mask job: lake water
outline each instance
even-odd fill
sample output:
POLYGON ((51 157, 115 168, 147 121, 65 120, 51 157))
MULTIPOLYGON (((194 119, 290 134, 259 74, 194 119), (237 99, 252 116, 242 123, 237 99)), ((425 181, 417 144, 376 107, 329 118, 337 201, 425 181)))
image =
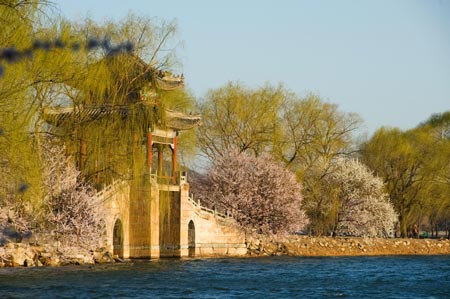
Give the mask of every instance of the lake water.
POLYGON ((136 261, 127 263, 89 266, 70 266, 55 268, 0 268, 0 298, 234 298, 450 298, 450 256, 408 256, 406 257, 354 257, 320 258, 288 257, 209 259, 200 259, 145 261, 136 261))

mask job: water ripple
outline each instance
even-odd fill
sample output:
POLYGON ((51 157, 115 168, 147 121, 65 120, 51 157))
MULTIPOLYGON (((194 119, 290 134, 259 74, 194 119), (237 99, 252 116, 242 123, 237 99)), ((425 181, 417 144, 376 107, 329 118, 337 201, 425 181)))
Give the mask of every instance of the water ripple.
POLYGON ((195 298, 378 298, 450 298, 448 287, 450 283, 450 256, 412 256, 410 257, 360 257, 314 258, 289 257, 225 259, 200 259, 144 261, 135 261, 131 263, 89 266, 71 266, 56 268, 38 268, 30 269, 18 268, 0 269, 0 298, 195 298))

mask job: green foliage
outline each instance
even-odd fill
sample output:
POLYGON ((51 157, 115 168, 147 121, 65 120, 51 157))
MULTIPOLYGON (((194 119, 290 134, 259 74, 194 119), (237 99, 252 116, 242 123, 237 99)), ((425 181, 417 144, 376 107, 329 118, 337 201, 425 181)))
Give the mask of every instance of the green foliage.
MULTIPOLYGON (((28 204, 37 205, 37 199, 40 194, 39 176, 40 168, 35 149, 35 141, 28 133, 33 130, 36 113, 41 105, 36 98, 36 82, 43 76, 32 71, 39 71, 35 64, 43 59, 38 52, 35 57, 36 63, 25 60, 17 61, 13 64, 4 64, 4 72, 0 79, 0 155, 2 159, 0 166, 0 205, 14 201, 18 202, 16 208, 20 210, 24 209, 28 204)), ((40 11, 42 7, 40 1, 8 1, 0 3, 0 48, 7 48, 14 47, 19 50, 31 47, 36 33, 34 24, 42 18, 40 11)))
POLYGON ((199 104, 204 125, 199 129, 198 139, 200 150, 213 161, 228 153, 233 148, 259 156, 264 153, 269 153, 277 160, 282 162, 289 170, 293 171, 302 182, 304 187, 303 192, 304 197, 303 204, 310 218, 312 230, 318 234, 326 233, 328 228, 335 222, 333 212, 324 208, 324 200, 331 195, 326 193, 326 184, 323 178, 328 173, 330 161, 337 156, 349 154, 354 150, 353 134, 362 122, 356 114, 340 112, 337 105, 322 101, 318 96, 312 95, 302 98, 289 91, 282 86, 274 87, 268 85, 255 89, 248 88, 238 83, 230 83, 221 88, 209 91, 204 101, 199 104))
POLYGON ((205 100, 199 104, 199 109, 202 116, 203 124, 199 131, 198 138, 201 151, 211 159, 217 158, 224 155, 228 151, 235 148, 242 152, 248 151, 258 156, 271 148, 275 136, 280 106, 283 100, 285 91, 280 86, 276 88, 267 85, 258 89, 250 89, 238 83, 230 83, 224 87, 214 90, 210 90, 206 96, 205 100))
POLYGON ((415 129, 403 132, 398 129, 391 129, 383 128, 377 131, 372 138, 362 146, 362 157, 364 161, 376 174, 384 179, 388 193, 399 215, 400 223, 400 233, 403 237, 408 235, 408 231, 415 224, 420 223, 427 219, 434 230, 439 223, 442 230, 449 224, 450 172, 450 142, 445 133, 448 128, 448 112, 432 116, 427 122, 423 123, 415 129))
MULTIPOLYGON (((41 151, 41 145, 48 134, 56 138, 56 145, 65 143, 67 154, 72 156, 84 176, 101 187, 116 178, 146 173, 145 137, 148 130, 156 125, 165 127, 165 109, 190 109, 193 105, 193 98, 185 91, 161 91, 155 78, 162 73, 166 73, 176 66, 174 53, 176 27, 174 23, 160 22, 131 14, 117 23, 110 22, 100 23, 87 19, 75 25, 57 17, 49 18, 44 11, 49 8, 47 1, 8 1, 0 3, 0 48, 14 47, 19 51, 33 48, 32 55, 5 65, 3 74, 0 78, 0 154, 2 158, 0 166, 0 205, 9 202, 17 203, 17 209, 32 211, 42 206, 44 190, 41 177, 44 162, 41 151), (58 126, 47 124, 43 117, 50 107, 74 107, 75 113, 58 121, 58 126), (117 52, 118 46, 125 41, 132 43, 135 50, 133 54, 117 52), (35 45, 55 41, 68 47, 45 47, 35 45), (108 117, 96 117, 92 109, 101 111, 108 117), (98 42, 103 43, 101 47, 91 47, 98 42), (140 91, 147 91, 146 96, 140 91)), ((179 143, 193 143, 187 136, 179 143)))

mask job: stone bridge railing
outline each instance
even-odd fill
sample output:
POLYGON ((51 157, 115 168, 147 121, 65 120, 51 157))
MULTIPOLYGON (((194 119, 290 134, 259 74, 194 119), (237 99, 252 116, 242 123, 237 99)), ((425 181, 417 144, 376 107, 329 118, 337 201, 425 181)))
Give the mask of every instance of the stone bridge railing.
MULTIPOLYGON (((228 210, 224 213, 220 212, 216 209, 211 209, 201 205, 201 203, 199 199, 196 201, 191 193, 187 200, 198 212, 212 215, 213 217, 221 219, 228 219, 233 218, 231 214, 228 210)), ((119 189, 129 183, 125 180, 114 180, 113 182, 100 191, 96 193, 96 197, 102 201, 106 201, 110 197, 119 189)), ((187 182, 187 176, 180 173, 178 177, 178 181, 182 184, 187 182)), ((151 173, 150 177, 153 182, 158 182, 158 177, 156 173, 151 173)))
POLYGON ((216 210, 218 209, 211 209, 201 205, 201 204, 200 200, 196 201, 194 199, 192 195, 192 193, 188 198, 188 202, 195 208, 200 212, 202 212, 214 216, 215 218, 228 219, 232 218, 232 216, 230 212, 228 211, 225 212, 227 213, 222 213, 218 211, 216 210))
POLYGON ((94 195, 102 201, 104 201, 106 200, 114 194, 120 188, 129 183, 125 180, 114 180, 114 181, 103 189, 98 192, 94 195))

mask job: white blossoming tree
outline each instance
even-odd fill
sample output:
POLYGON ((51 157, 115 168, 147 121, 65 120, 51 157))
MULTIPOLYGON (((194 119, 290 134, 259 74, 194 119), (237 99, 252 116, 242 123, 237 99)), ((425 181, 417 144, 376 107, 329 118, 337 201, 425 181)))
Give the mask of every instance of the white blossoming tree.
POLYGON ((275 234, 293 232, 302 228, 307 219, 301 209, 302 198, 300 185, 296 180, 294 174, 275 162, 269 155, 263 155, 259 157, 250 156, 244 152, 231 151, 214 161, 208 175, 203 178, 195 177, 192 183, 195 196, 208 204, 209 206, 230 211, 232 215, 243 228, 256 233, 275 234))
POLYGON ((329 189, 327 193, 331 196, 331 207, 335 207, 336 213, 334 231, 334 235, 345 235, 375 237, 386 237, 393 234, 395 223, 399 220, 393 206, 390 202, 381 179, 373 175, 371 171, 364 165, 357 160, 353 159, 337 158, 330 163, 331 170, 328 176, 324 178, 325 182, 329 189))
POLYGON ((50 230, 54 236, 60 241, 63 249, 79 248, 94 249, 98 246, 103 232, 103 225, 99 199, 95 195, 94 189, 87 183, 82 180, 78 171, 70 159, 65 156, 63 147, 59 146, 49 145, 44 152, 46 164, 44 168, 44 187, 46 193, 44 204, 44 219, 45 217, 44 231, 50 230))

